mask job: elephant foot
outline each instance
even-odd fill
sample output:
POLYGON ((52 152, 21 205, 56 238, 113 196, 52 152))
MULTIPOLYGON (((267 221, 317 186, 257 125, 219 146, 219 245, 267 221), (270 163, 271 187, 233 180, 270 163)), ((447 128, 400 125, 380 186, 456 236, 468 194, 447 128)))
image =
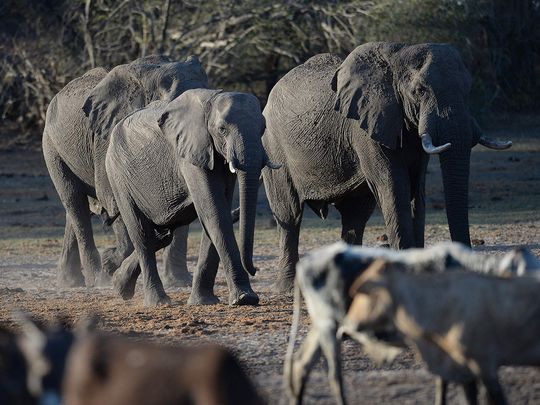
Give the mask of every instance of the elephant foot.
POLYGON ((57 283, 58 287, 63 288, 68 288, 85 287, 85 280, 83 276, 80 272, 75 274, 70 273, 66 272, 60 272, 59 270, 57 277, 57 283))
POLYGON ((255 276, 259 269, 257 267, 253 266, 250 266, 245 268, 246 272, 252 276, 255 276))
POLYGON ((126 276, 125 272, 121 272, 119 271, 113 275, 112 281, 113 289, 122 299, 127 300, 131 299, 134 296, 137 277, 130 276, 126 276))
POLYGON ((278 277, 278 278, 274 283, 272 286, 272 290, 277 294, 284 295, 290 295, 293 293, 294 289, 294 278, 284 277, 278 277))
POLYGON ((107 248, 102 252, 101 257, 102 271, 109 275, 113 275, 116 270, 120 267, 121 263, 118 262, 117 258, 116 249, 114 248, 107 248))
POLYGON ((259 305, 259 298, 257 294, 249 287, 242 289, 237 288, 229 293, 229 306, 252 305, 259 305))
POLYGON ((91 288, 95 286, 96 285, 96 281, 99 275, 99 272, 95 271, 90 271, 86 272, 83 272, 84 275, 85 285, 87 288, 91 288))
POLYGON ((165 288, 170 288, 175 287, 173 288, 186 287, 191 287, 192 283, 192 276, 187 270, 180 272, 177 274, 170 274, 166 273, 161 276, 162 281, 165 288))
POLYGON ((111 282, 112 278, 110 274, 104 271, 101 271, 98 276, 96 280, 96 286, 101 287, 106 287, 111 285, 111 282))
POLYGON ((189 298, 187 302, 188 305, 214 305, 220 302, 217 296, 215 296, 213 292, 192 291, 189 298))
POLYGON ((145 291, 144 296, 144 307, 156 307, 162 305, 168 305, 171 303, 171 299, 169 297, 165 292, 162 287, 160 288, 149 288, 145 291))

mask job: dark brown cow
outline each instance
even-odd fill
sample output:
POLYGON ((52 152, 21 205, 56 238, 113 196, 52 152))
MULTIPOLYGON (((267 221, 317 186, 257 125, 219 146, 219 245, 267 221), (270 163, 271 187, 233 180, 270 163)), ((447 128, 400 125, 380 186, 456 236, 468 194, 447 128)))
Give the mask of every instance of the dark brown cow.
POLYGON ((232 404, 258 404, 262 403, 253 386, 236 360, 227 350, 216 346, 193 348, 168 347, 155 344, 130 341, 124 338, 103 336, 91 336, 76 343, 70 353, 66 366, 66 373, 63 386, 63 402, 68 405, 118 405, 125 404, 134 405, 153 404, 157 405, 180 404, 223 405, 232 404))

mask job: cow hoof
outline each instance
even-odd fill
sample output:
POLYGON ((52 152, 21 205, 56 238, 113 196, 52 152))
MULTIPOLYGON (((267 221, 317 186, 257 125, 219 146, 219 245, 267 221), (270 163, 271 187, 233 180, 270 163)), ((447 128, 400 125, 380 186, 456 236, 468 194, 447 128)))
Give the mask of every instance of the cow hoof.
POLYGON ((196 293, 192 292, 187 302, 188 305, 214 305, 219 303, 220 302, 218 298, 213 293, 207 294, 196 293))
POLYGON ((144 294, 144 306, 147 307, 156 307, 162 305, 169 305, 171 302, 171 300, 166 293, 160 293, 152 291, 153 292, 148 292, 144 294))
POLYGON ((245 292, 240 292, 229 298, 229 306, 252 305, 259 305, 259 297, 255 292, 251 291, 247 291, 245 292))

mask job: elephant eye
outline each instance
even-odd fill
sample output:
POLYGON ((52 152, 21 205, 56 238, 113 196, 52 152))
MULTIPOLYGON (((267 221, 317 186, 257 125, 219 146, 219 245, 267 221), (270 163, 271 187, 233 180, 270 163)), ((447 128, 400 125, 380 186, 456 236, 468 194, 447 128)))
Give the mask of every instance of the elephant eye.
POLYGON ((417 87, 414 91, 414 93, 415 95, 420 97, 424 95, 426 93, 426 89, 423 87, 417 87))
POLYGON ((224 135, 227 133, 227 128, 224 126, 219 126, 218 129, 219 134, 224 135))

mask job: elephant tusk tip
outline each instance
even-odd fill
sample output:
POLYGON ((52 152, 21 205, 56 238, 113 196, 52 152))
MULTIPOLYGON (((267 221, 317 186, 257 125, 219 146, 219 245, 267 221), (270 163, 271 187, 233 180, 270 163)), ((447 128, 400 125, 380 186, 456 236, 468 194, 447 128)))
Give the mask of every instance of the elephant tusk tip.
POLYGON ((268 167, 271 169, 275 170, 281 168, 282 166, 283 165, 271 162, 267 162, 266 165, 268 167))

